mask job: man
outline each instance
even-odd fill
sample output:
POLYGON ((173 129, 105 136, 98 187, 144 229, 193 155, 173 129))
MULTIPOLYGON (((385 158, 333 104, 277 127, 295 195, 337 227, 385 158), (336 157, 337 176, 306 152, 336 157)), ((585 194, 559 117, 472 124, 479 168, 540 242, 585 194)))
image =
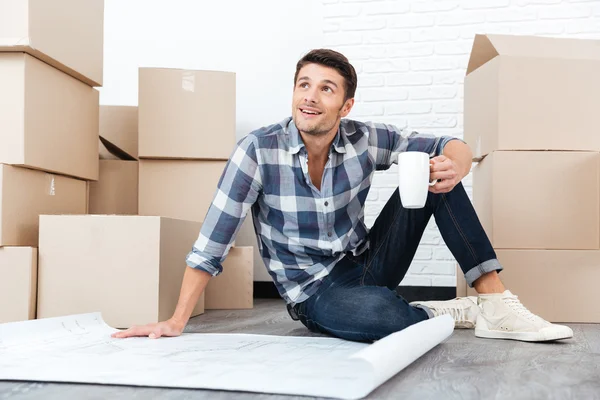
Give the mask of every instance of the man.
POLYGON ((357 78, 354 68, 342 54, 331 50, 312 50, 298 62, 294 82, 292 117, 253 132, 239 142, 226 166, 199 236, 188 258, 179 301, 173 316, 168 321, 136 327, 117 333, 114 337, 147 336, 154 338, 180 335, 209 279, 222 271, 221 265, 247 213, 251 210, 261 255, 292 317, 301 321, 308 329, 355 341, 373 341, 429 318, 443 314, 451 314, 458 327, 473 328, 477 337, 540 341, 572 338, 571 328, 549 323, 531 313, 503 285, 498 275, 502 268, 461 183, 471 169, 472 153, 464 142, 454 138, 404 132, 391 125, 359 122, 345 119, 353 107, 357 78), (433 214, 446 244, 461 266, 468 284, 477 290, 479 306, 467 298, 438 302, 408 303, 394 292, 407 272, 427 224, 433 214), (431 180, 437 181, 430 189, 425 207, 421 209, 404 209, 397 190, 390 198, 371 229, 367 229, 363 221, 364 205, 375 170, 387 170, 402 151, 428 152, 431 158, 431 180))

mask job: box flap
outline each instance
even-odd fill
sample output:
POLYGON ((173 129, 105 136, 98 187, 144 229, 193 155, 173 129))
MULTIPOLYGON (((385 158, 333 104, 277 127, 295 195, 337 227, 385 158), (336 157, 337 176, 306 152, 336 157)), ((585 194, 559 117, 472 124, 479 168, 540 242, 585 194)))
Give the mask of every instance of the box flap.
POLYGON ((137 161, 136 159, 116 146, 112 143, 101 136, 99 136, 100 143, 99 144, 99 153, 100 159, 122 160, 133 161, 137 161), (106 151, 103 150, 106 149, 106 151))
POLYGON ((102 139, 109 142, 121 152, 126 153, 127 159, 137 159, 138 155, 138 106, 133 106, 100 105, 99 134, 102 139))
POLYGON ((469 61, 467 69, 467 75, 489 61, 498 55, 498 53, 494 46, 491 42, 488 36, 479 34, 475 35, 475 36, 469 61))
POLYGON ((500 35, 495 34, 491 35, 484 35, 478 34, 475 37, 467 70, 467 75, 500 54, 519 57, 552 58, 578 60, 600 60, 600 40, 565 38, 557 38, 534 36, 500 35))

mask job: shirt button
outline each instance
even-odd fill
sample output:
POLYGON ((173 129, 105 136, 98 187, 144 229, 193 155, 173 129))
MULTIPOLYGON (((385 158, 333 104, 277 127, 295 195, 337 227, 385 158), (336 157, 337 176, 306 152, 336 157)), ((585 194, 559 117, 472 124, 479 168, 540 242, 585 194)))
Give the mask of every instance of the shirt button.
POLYGON ((327 202, 329 201, 325 201, 324 204, 326 206, 328 206, 329 203, 327 202))
POLYGON ((331 237, 332 236, 332 232, 328 232, 327 236, 328 234, 328 237, 331 237))

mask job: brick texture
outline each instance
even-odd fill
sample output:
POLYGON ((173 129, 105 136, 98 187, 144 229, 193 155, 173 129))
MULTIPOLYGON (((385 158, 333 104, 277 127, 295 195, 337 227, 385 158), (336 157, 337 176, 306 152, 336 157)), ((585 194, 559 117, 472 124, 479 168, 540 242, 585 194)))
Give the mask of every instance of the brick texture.
MULTIPOLYGON (((364 121, 371 120, 395 124, 400 127, 440 135, 450 135, 462 138, 463 104, 463 82, 474 33, 495 33, 600 39, 600 0, 383 0, 323 0, 323 29, 325 45, 345 53, 359 71, 359 86, 356 105, 349 117, 364 121)), ((456 281, 454 260, 432 218, 423 236, 420 247, 402 285, 433 286, 454 286, 456 281)), ((397 186, 395 165, 389 171, 376 173, 372 188, 368 196, 364 218, 370 227, 397 186)), ((468 194, 472 197, 472 178, 470 174, 463 181, 468 194)))

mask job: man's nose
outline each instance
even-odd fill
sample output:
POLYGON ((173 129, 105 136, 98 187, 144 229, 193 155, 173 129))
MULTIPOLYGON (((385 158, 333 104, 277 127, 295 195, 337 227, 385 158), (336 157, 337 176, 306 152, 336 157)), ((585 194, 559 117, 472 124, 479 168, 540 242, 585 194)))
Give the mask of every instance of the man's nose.
POLYGON ((305 102, 308 103, 316 103, 318 102, 318 98, 317 94, 314 89, 309 89, 305 94, 305 102))

